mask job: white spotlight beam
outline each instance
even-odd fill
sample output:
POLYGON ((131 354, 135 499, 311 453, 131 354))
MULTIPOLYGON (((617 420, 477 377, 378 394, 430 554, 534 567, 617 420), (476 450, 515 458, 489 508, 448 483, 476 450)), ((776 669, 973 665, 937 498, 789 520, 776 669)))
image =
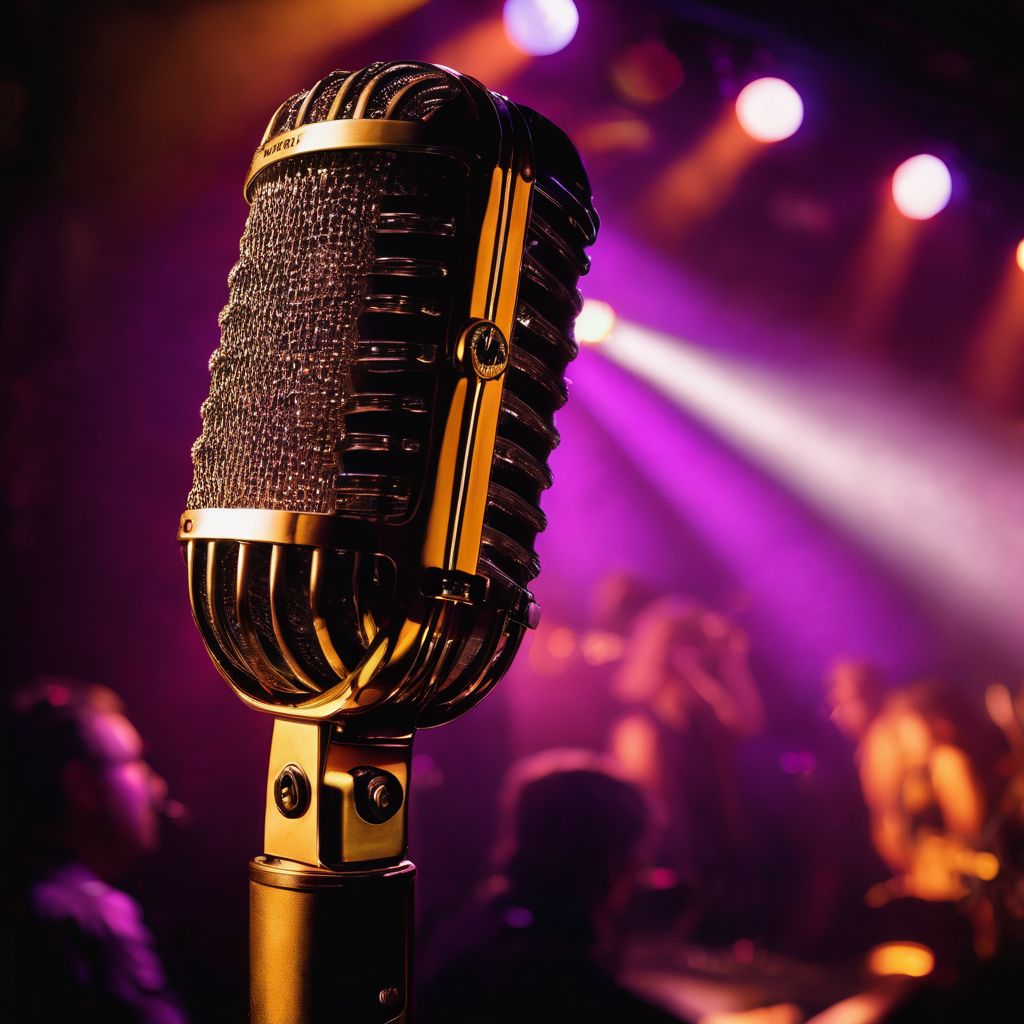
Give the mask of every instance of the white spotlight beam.
POLYGON ((771 473, 818 510, 950 608, 979 618, 1010 650, 1024 656, 1024 455, 1007 440, 956 416, 933 398, 857 368, 819 363, 785 375, 705 351, 672 337, 621 320, 600 349, 605 356, 632 372, 771 473))

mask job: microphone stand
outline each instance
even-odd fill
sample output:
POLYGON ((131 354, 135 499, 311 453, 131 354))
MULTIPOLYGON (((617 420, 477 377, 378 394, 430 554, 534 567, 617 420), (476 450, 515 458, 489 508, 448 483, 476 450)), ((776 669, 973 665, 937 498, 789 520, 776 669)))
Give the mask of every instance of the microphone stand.
POLYGON ((414 865, 404 858, 407 842, 407 800, 412 734, 350 738, 337 722, 294 721, 275 719, 267 786, 265 854, 250 861, 250 1018, 253 1024, 386 1024, 410 1020, 414 865))

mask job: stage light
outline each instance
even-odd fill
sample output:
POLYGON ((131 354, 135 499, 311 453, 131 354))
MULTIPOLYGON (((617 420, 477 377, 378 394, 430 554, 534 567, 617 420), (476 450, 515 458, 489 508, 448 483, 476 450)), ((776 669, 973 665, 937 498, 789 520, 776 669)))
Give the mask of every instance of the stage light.
POLYGON ((762 142, 776 142, 790 137, 798 130, 803 120, 803 103, 799 94, 790 84, 779 78, 767 77, 750 82, 740 93, 736 101, 736 115, 743 129, 753 138, 762 142))
POLYGON ((1024 239, 1018 245, 1016 251, 1016 261, 1019 268, 1024 272, 1024 239))
POLYGON ((679 57, 658 39, 648 39, 627 47, 613 60, 609 74, 616 92, 624 99, 632 103, 651 104, 663 100, 682 85, 684 77, 684 69, 679 57))
POLYGON ((614 310, 608 303, 594 299, 586 299, 575 324, 575 336, 577 341, 582 344, 595 345, 605 340, 611 332, 615 325, 616 317, 614 310))
POLYGON ((573 0, 506 0, 503 11, 503 18, 506 32, 511 40, 529 54, 536 56, 550 55, 564 49, 574 37, 578 26, 579 15, 573 0))
POLYGON ((908 977, 924 977, 931 973, 935 960, 933 952, 921 944, 909 942, 889 942, 874 947, 869 953, 867 961, 869 970, 877 976, 887 976, 898 975, 908 977))
POLYGON ((951 196, 952 182, 949 170, 939 158, 929 154, 919 154, 903 162, 894 172, 892 182, 892 193, 896 206, 903 215, 910 219, 923 220, 933 217, 946 207, 951 196))
POLYGON ((573 132, 573 140, 581 151, 589 155, 626 151, 640 152, 648 148, 652 141, 652 133, 650 127, 639 118, 626 116, 602 120, 585 126, 573 132))
POLYGON ((559 660, 565 660, 574 656, 577 650, 578 644, 577 637, 573 630, 563 626, 554 629, 548 636, 548 647, 550 655, 559 660))
MULTIPOLYGON (((867 549, 923 593, 940 595, 952 614, 980 624, 1009 649, 1024 654, 1019 607, 1008 599, 1024 570, 1024 541, 1014 516, 1024 499, 1019 452, 968 414, 953 414, 947 400, 907 385, 900 377, 823 354, 806 355, 806 369, 796 374, 791 366, 718 352, 620 319, 595 360, 585 360, 599 377, 603 366, 619 366, 651 387, 697 423, 867 549)), ((755 565, 764 542, 744 535, 748 520, 727 518, 725 503, 714 504, 714 518, 706 515, 709 497, 700 491, 701 504, 682 484, 694 481, 660 471, 673 450, 668 440, 655 439, 655 428, 671 437, 671 420, 653 407, 639 416, 636 399, 619 410, 603 391, 589 391, 585 367, 574 378, 574 399, 600 409, 603 429, 659 463, 646 478, 685 516, 699 522, 714 546, 736 559, 737 569, 757 579, 755 565)), ((975 877, 998 871, 998 863, 986 856, 969 864, 975 877)), ((689 473, 697 464, 689 454, 689 473)))

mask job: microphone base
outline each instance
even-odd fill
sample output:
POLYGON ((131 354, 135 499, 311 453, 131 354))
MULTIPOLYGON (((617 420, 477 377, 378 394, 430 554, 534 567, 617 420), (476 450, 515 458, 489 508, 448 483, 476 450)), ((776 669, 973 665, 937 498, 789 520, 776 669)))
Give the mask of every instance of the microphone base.
POLYGON ((250 862, 250 1021, 255 1024, 403 1024, 410 1020, 413 915, 414 865, 408 861, 375 870, 334 872, 271 857, 258 857, 250 862))

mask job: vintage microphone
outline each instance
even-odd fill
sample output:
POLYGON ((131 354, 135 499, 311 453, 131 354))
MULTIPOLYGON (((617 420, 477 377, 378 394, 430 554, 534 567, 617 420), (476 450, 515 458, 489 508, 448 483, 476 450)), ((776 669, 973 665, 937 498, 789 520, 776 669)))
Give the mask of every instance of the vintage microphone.
POLYGON ((576 287, 597 229, 588 182, 574 146, 551 122, 448 69, 420 63, 378 63, 353 73, 335 72, 278 108, 253 159, 244 189, 251 206, 214 355, 201 435, 193 448, 194 482, 180 526, 194 617, 216 667, 247 705, 276 716, 267 787, 265 853, 250 864, 251 1012, 255 1024, 308 1024, 405 1020, 409 1012, 413 865, 405 861, 411 744, 416 727, 443 724, 475 705, 503 675, 538 609, 527 587, 539 569, 533 541, 545 524, 538 498, 551 481, 546 459, 558 441, 552 414, 566 401, 564 370, 576 353, 572 327, 581 303, 576 287))

